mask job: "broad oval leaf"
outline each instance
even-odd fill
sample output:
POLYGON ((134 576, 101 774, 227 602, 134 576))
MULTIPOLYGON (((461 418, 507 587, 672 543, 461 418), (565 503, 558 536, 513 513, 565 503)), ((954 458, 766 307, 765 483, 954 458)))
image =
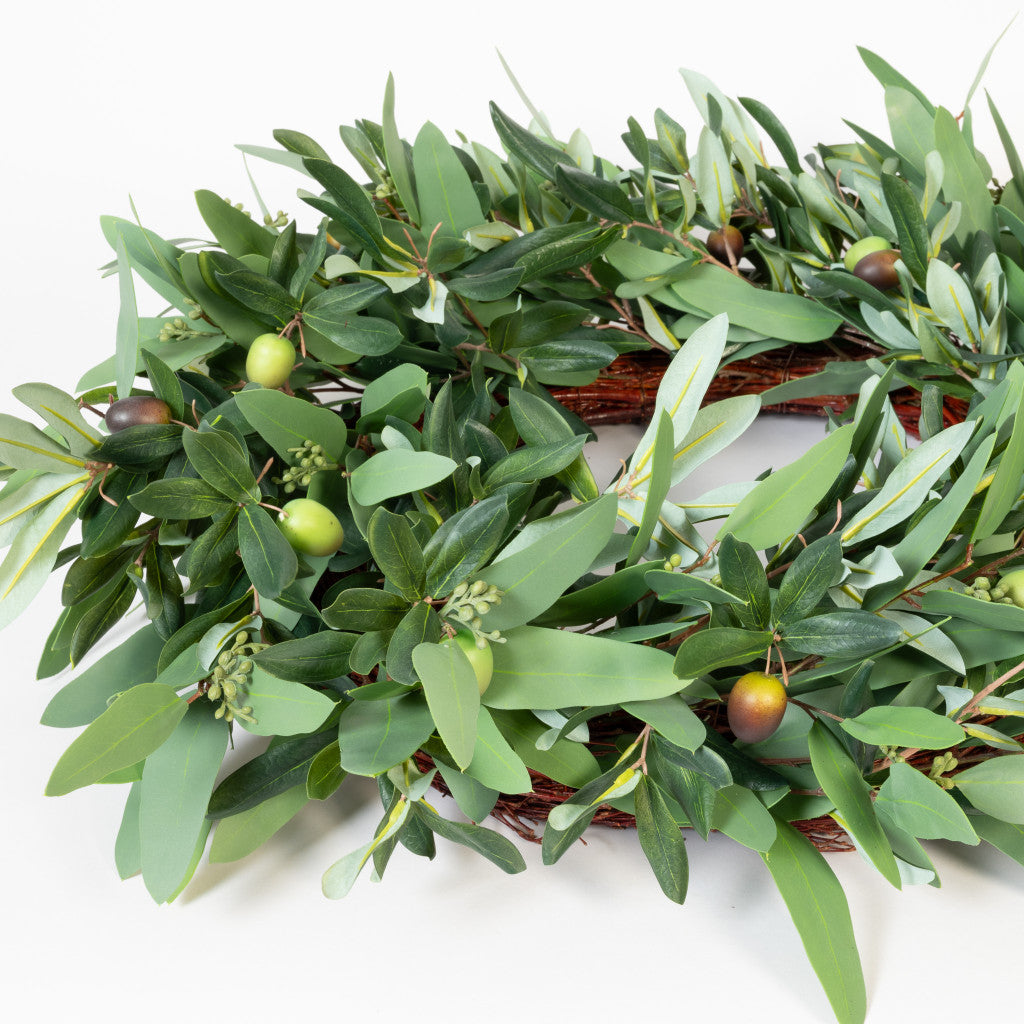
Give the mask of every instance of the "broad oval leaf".
POLYGON ((553 709, 617 704, 627 700, 647 700, 665 697, 678 692, 684 684, 674 675, 672 655, 654 648, 566 631, 524 626, 506 633, 506 643, 492 645, 494 668, 491 683, 482 698, 487 707, 513 709, 553 709))
POLYGON ((350 481, 354 498, 360 505, 371 506, 393 497, 418 491, 438 483, 452 474, 457 467, 457 463, 447 457, 426 451, 420 452, 397 448, 378 452, 351 472, 350 481))
POLYGON ((777 470, 761 482, 741 500, 718 532, 719 539, 730 533, 759 551, 779 543, 799 531, 808 515, 828 491, 843 465, 850 450, 854 428, 852 424, 840 428, 825 437, 794 462, 777 470))
POLYGON ((880 746, 897 746, 939 750, 954 746, 965 739, 963 728, 950 719, 922 707, 885 705, 869 708, 856 717, 845 719, 841 724, 844 731, 864 742, 880 746))
POLYGON ((439 735, 459 767, 465 769, 473 759, 480 713, 480 693, 475 671, 463 651, 455 644, 448 645, 425 643, 417 646, 412 653, 413 664, 420 677, 429 708, 439 735))
POLYGON ((999 820, 1015 824, 1024 824, 1024 754, 1007 754, 990 758, 955 775, 956 786, 973 806, 999 820))
POLYGON ((918 839, 946 839, 976 846, 980 840, 969 819, 951 795, 934 781, 921 772, 905 763, 894 763, 889 770, 889 776, 878 792, 876 807, 880 812, 884 809, 898 826, 918 839))
POLYGON ((158 904, 171 900, 191 874, 190 868, 196 844, 207 826, 206 808, 227 747, 229 731, 224 721, 215 719, 209 706, 196 705, 191 707, 169 738, 146 759, 141 782, 141 801, 139 817, 141 869, 146 889, 158 904))
POLYGON ((56 765, 46 787, 46 795, 59 796, 98 781, 115 771, 131 766, 145 759, 170 736, 186 713, 188 706, 170 687, 154 682, 135 686, 123 693, 69 746, 56 765))
POLYGON ((251 716, 256 720, 253 724, 240 719, 240 723, 248 732, 263 736, 288 736, 312 732, 319 728, 335 708, 335 703, 330 697, 303 684, 276 678, 255 665, 244 701, 252 707, 251 716))

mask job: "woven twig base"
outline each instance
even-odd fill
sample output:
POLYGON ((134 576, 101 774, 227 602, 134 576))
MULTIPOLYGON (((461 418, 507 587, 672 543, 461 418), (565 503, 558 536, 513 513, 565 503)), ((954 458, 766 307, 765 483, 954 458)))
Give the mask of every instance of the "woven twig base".
MULTIPOLYGON (((653 413, 657 390, 669 360, 668 354, 653 350, 619 356, 592 384, 581 387, 552 389, 552 393, 557 400, 592 426, 649 421, 653 413)), ((704 405, 741 394, 760 394, 775 386, 820 372, 833 361, 866 359, 880 353, 876 346, 857 332, 845 328, 833 341, 810 345, 792 345, 731 363, 721 368, 709 387, 704 405), (844 347, 838 347, 834 341, 843 341, 844 347)), ((769 406, 771 412, 824 416, 828 410, 837 414, 847 411, 856 395, 824 395, 798 399, 769 406)), ((895 410, 907 430, 916 436, 920 411, 920 394, 909 387, 893 391, 890 396, 895 410)), ((946 397, 943 412, 946 427, 964 420, 968 404, 960 399, 946 397)))

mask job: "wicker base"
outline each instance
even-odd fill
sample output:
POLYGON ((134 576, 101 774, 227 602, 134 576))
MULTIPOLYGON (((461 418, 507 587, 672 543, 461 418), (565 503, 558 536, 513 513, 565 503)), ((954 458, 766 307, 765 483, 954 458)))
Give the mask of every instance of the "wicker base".
MULTIPOLYGON (((557 400, 592 426, 649 421, 653 413, 657 390, 669 360, 668 354, 655 350, 619 356, 592 384, 582 387, 553 389, 552 393, 557 400)), ((878 354, 877 348, 860 335, 845 328, 835 339, 847 343, 840 349, 832 342, 809 345, 792 345, 731 363, 721 368, 707 391, 704 405, 742 394, 760 394, 778 385, 820 373, 828 363, 838 360, 866 359, 878 354)), ((784 402, 770 406, 772 412, 824 416, 829 412, 841 414, 851 406, 856 395, 823 395, 784 402)), ((901 388, 890 393, 894 409, 907 430, 916 437, 920 412, 920 394, 911 388, 901 388)), ((967 412, 967 402, 947 397, 943 408, 945 425, 962 422, 967 412)))

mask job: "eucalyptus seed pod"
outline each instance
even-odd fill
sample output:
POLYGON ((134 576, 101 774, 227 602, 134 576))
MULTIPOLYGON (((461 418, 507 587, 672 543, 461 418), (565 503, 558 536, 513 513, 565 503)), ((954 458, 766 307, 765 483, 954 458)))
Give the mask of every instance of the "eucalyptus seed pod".
POLYGON ((475 580, 470 589, 470 596, 474 597, 478 597, 484 593, 488 589, 488 584, 482 580, 475 580))

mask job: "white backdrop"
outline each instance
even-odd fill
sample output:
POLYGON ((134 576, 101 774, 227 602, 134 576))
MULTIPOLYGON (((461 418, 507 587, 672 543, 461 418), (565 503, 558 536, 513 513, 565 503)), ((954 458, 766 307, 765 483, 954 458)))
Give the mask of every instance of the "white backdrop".
MULTIPOLYGON (((943 105, 957 113, 983 54, 1014 13, 1015 2, 930 3, 927 9, 891 3, 660 4, 518 2, 499 9, 476 3, 292 6, 266 3, 63 3, 27 5, 4 16, 0 88, 5 99, 0 184, 6 233, 0 252, 0 295, 7 319, 0 369, 0 412, 20 412, 8 390, 19 382, 43 379, 71 390, 81 372, 113 350, 117 285, 96 272, 111 257, 97 226, 100 213, 128 215, 131 194, 145 224, 166 236, 205 235, 190 194, 205 187, 256 208, 235 143, 271 144, 276 126, 302 130, 342 157, 336 126, 365 116, 378 121, 386 74, 396 73, 399 127, 411 135, 425 119, 494 144, 486 100, 490 98, 523 123, 529 119, 493 52, 497 46, 560 134, 581 126, 600 153, 626 160, 619 136, 630 113, 648 128, 659 105, 695 134, 700 125, 676 69, 688 65, 712 77, 728 94, 761 98, 786 122, 800 148, 850 137, 841 116, 886 135, 881 90, 857 58, 857 43, 879 52, 943 105)), ((139 880, 117 881, 111 857, 123 793, 100 787, 52 801, 41 796, 48 773, 72 734, 36 726, 42 709, 61 681, 34 682, 36 658, 60 599, 53 584, 1 639, 6 729, 0 752, 6 814, 0 880, 0 1011, 9 1019, 216 1020, 231 1012, 253 1022, 295 1018, 305 1008, 347 1019, 505 1022, 595 1018, 828 1021, 831 1014, 759 857, 719 837, 689 840, 692 891, 683 909, 662 898, 632 834, 598 831, 551 870, 541 867, 538 848, 522 843, 529 870, 510 879, 472 853, 445 844, 432 864, 397 853, 381 886, 364 879, 341 905, 320 897, 320 871, 366 838, 379 816, 371 785, 305 813, 263 850, 234 866, 202 866, 187 893, 172 907, 153 908, 139 880)), ((853 853, 830 858, 849 894, 869 989, 871 1024, 969 1011, 995 979, 1018 976, 1024 871, 988 847, 971 851, 929 844, 946 886, 895 893, 853 853)), ((822 431, 817 423, 788 421, 716 464, 716 471, 738 480, 792 457, 822 431)), ((1018 55, 1024 43, 1023 20, 996 50, 985 81, 1015 137, 1024 142, 1018 55)), ((294 176, 272 165, 251 163, 268 205, 298 213, 294 176)), ((978 138, 1000 176, 1006 167, 980 93, 975 102, 978 138)), ((628 454, 630 430, 605 435, 601 458, 628 454)))

